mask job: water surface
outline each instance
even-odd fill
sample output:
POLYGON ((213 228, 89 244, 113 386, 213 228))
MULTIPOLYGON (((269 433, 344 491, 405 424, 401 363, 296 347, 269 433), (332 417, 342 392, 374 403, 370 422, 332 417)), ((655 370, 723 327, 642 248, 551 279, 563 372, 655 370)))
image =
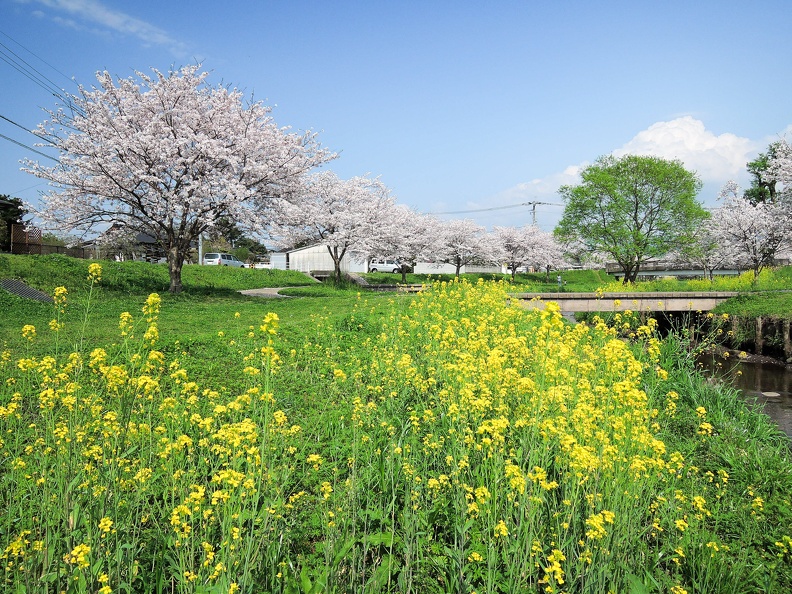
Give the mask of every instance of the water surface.
POLYGON ((779 428, 792 438, 792 366, 766 360, 740 360, 733 356, 726 359, 714 355, 699 358, 699 362, 707 371, 732 383, 751 402, 755 400, 763 408, 765 413, 778 424, 779 428))

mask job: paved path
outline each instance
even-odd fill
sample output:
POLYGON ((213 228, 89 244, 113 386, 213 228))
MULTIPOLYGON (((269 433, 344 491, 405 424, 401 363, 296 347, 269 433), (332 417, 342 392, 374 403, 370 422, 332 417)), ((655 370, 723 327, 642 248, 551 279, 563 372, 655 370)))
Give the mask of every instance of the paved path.
POLYGON ((237 291, 244 295, 257 297, 274 298, 288 298, 291 296, 281 295, 278 292, 282 290, 287 287, 281 287, 279 288, 266 288, 243 290, 237 291))

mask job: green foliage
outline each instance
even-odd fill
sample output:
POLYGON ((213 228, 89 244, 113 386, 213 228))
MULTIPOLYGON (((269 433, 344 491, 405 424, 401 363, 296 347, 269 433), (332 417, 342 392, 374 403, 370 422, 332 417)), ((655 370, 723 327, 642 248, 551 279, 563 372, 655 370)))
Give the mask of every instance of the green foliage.
POLYGON ((581 172, 582 182, 576 186, 563 186, 559 191, 565 201, 564 213, 555 232, 557 238, 565 243, 581 243, 590 251, 607 254, 619 264, 625 273, 625 282, 633 281, 641 264, 649 259, 659 257, 690 243, 695 227, 709 215, 695 198, 702 182, 678 161, 669 161, 656 157, 627 155, 620 158, 609 156, 602 157, 581 172))
MULTIPOLYGON (((755 293, 740 295, 718 305, 714 311, 718 313, 727 313, 733 316, 744 318, 769 317, 781 319, 792 319, 792 292, 775 292, 773 293, 755 293)), ((751 340, 754 335, 748 330, 751 340)))
POLYGON ((7 195, 0 195, 0 251, 8 251, 10 248, 10 238, 11 224, 20 224, 26 212, 20 199, 11 197, 7 195))
POLYGON ((746 189, 744 193, 744 197, 754 204, 765 202, 774 202, 776 198, 776 181, 769 176, 767 171, 770 160, 774 158, 781 140, 769 145, 767 151, 759 154, 757 158, 745 165, 752 178, 750 188, 746 189))
POLYGON ((233 255, 242 262, 246 262, 250 259, 251 254, 250 250, 246 247, 236 247, 232 252, 233 255))

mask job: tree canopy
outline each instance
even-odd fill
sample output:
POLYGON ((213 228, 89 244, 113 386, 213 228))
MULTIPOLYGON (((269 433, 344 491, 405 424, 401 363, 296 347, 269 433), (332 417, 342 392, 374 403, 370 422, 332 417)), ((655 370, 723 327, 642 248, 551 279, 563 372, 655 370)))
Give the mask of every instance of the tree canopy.
POLYGON ((436 259, 442 262, 451 264, 455 266, 455 274, 458 279, 462 267, 474 263, 490 262, 495 260, 491 243, 485 233, 485 228, 468 219, 462 220, 439 221, 436 247, 437 251, 436 259))
POLYGON ((778 141, 768 145, 767 152, 758 154, 757 158, 747 163, 746 168, 752 177, 751 181, 751 185, 744 193, 744 197, 751 203, 755 205, 759 203, 775 202, 777 193, 776 188, 776 181, 769 170, 770 164, 776 157, 777 152, 781 146, 782 142, 778 141))
POLYGON ((310 177, 302 194, 293 199, 281 201, 271 229, 271 235, 281 247, 293 247, 297 245, 325 245, 334 263, 334 277, 337 283, 341 280, 341 262, 346 254, 364 256, 381 251, 381 245, 387 241, 388 233, 382 228, 396 224, 393 214, 395 202, 388 189, 380 180, 360 176, 345 180, 339 179, 332 171, 322 171, 310 177))
POLYGON ((562 186, 559 191, 565 202, 564 214, 555 231, 556 238, 563 242, 580 241, 590 252, 602 252, 617 262, 623 271, 625 284, 635 280, 642 264, 650 259, 660 257, 689 243, 695 229, 709 215, 695 197, 703 184, 695 174, 685 169, 681 162, 652 156, 627 155, 622 157, 604 156, 581 172, 581 184, 562 186))
POLYGON ((170 292, 181 291, 181 269, 193 241, 222 221, 230 221, 250 230, 264 229, 273 198, 299 193, 304 174, 336 156, 319 146, 314 133, 294 134, 276 125, 270 114, 271 108, 257 102, 248 104, 239 90, 208 85, 198 65, 166 73, 153 70, 150 76, 137 71, 136 78, 114 80, 108 72, 97 73, 98 87, 80 88, 78 95, 71 97, 69 110, 49 111, 50 119, 39 126, 37 133, 59 151, 59 163, 51 167, 27 160, 27 171, 50 182, 52 190, 43 197, 43 208, 36 213, 50 228, 99 232, 113 224, 123 224, 158 239, 167 251, 170 274, 170 292))
POLYGON ((782 186, 776 193, 780 199, 788 204, 792 203, 792 147, 785 138, 771 145, 774 148, 767 161, 767 177, 782 186))
POLYGON ((563 255, 561 247, 555 240, 551 234, 543 231, 535 225, 527 226, 521 228, 496 226, 493 230, 494 252, 499 261, 505 262, 513 280, 514 280, 517 268, 523 266, 529 266, 541 269, 547 269, 559 266, 563 261, 563 255))
POLYGON ((21 200, 7 195, 0 195, 0 250, 5 251, 10 250, 11 230, 12 225, 22 223, 22 217, 27 213, 21 200))
POLYGON ((712 213, 712 226, 719 245, 729 247, 737 264, 751 268, 756 278, 764 267, 772 265, 778 253, 792 245, 789 232, 792 220, 787 204, 760 201, 755 203, 743 194, 734 181, 726 184, 722 190, 719 197, 724 203, 712 213))

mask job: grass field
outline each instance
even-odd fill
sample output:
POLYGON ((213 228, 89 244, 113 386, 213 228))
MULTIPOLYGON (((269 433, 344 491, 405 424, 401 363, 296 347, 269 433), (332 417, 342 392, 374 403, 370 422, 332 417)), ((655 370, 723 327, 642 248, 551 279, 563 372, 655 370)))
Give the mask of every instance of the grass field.
POLYGON ((132 263, 89 263, 60 258, 23 261, 0 257, 7 272, 57 296, 53 305, 2 295, 0 326, 0 502, 5 512, 0 520, 5 592, 632 592, 783 592, 792 590, 792 470, 789 442, 765 416, 752 410, 730 389, 713 385, 697 375, 684 345, 674 338, 661 341, 634 317, 569 327, 555 311, 531 312, 509 305, 502 283, 440 283, 418 295, 371 294, 322 286, 291 289, 308 297, 260 300, 235 293, 266 277, 256 270, 200 269, 179 296, 149 294, 168 278, 132 263))

